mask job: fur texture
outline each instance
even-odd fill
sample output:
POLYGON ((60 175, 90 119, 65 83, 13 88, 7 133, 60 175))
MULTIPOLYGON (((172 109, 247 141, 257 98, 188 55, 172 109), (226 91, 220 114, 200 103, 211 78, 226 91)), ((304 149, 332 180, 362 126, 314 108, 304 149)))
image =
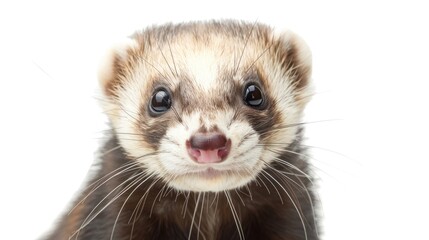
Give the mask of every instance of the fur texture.
POLYGON ((310 95, 311 56, 306 46, 293 32, 277 33, 266 25, 231 21, 216 22, 200 22, 152 27, 137 33, 114 48, 106 57, 100 69, 99 79, 105 96, 104 106, 112 126, 112 134, 103 151, 100 170, 89 187, 83 192, 71 213, 64 217, 49 239, 278 239, 317 239, 317 218, 308 163, 301 145, 302 125, 302 113, 310 95), (188 153, 186 142, 197 133, 214 133, 222 133, 231 143, 230 151, 224 162, 204 164, 193 161, 188 153), (150 111, 151 100, 158 89, 166 91, 171 100, 171 108, 161 114, 150 111), (250 106, 243 101, 243 95, 250 83, 262 91, 262 105, 250 106))

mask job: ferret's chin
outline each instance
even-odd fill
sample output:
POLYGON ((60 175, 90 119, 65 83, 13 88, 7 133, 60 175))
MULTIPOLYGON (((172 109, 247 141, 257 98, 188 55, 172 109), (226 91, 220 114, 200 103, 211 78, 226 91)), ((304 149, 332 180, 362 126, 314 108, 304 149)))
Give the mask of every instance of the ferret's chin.
POLYGON ((252 181, 255 177, 247 172, 240 170, 217 170, 213 168, 209 168, 199 171, 185 173, 178 175, 172 180, 168 182, 170 186, 178 190, 184 191, 203 192, 219 192, 228 190, 235 189, 242 187, 252 181))

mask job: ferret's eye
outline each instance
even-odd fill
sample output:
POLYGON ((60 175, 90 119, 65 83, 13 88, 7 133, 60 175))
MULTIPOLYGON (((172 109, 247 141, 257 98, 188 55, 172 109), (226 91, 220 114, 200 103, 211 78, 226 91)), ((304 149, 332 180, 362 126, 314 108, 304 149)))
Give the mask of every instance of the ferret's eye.
POLYGON ((263 98, 263 94, 260 88, 257 86, 253 84, 249 84, 251 85, 247 85, 247 86, 245 89, 243 98, 245 103, 249 106, 257 108, 262 106, 264 100, 263 98))
POLYGON ((151 111, 152 114, 157 115, 165 112, 169 109, 170 109, 172 103, 171 98, 169 92, 164 89, 157 89, 159 90, 155 91, 151 99, 149 107, 151 111))

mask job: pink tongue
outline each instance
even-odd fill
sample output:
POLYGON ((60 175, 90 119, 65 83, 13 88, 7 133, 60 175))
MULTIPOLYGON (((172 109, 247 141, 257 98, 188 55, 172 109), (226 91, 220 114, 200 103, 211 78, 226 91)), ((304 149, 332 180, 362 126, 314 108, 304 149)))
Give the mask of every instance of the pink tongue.
POLYGON ((197 161, 200 163, 211 163, 220 162, 221 160, 221 159, 218 155, 218 149, 214 149, 216 150, 199 150, 200 154, 197 158, 197 161))

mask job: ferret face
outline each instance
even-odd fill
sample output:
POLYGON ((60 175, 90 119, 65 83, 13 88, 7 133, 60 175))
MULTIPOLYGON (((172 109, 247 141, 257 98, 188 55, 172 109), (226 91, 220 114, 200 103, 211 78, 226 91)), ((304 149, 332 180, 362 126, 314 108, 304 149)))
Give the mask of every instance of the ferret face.
POLYGON ((147 174, 157 177, 175 189, 189 191, 222 191, 241 187, 254 180, 294 141, 297 129, 295 125, 300 122, 303 109, 308 99, 311 67, 310 55, 305 45, 292 33, 277 34, 264 25, 229 22, 209 22, 154 27, 139 33, 113 49, 106 58, 101 68, 99 77, 106 100, 104 106, 121 145, 132 161, 136 161, 147 174))

